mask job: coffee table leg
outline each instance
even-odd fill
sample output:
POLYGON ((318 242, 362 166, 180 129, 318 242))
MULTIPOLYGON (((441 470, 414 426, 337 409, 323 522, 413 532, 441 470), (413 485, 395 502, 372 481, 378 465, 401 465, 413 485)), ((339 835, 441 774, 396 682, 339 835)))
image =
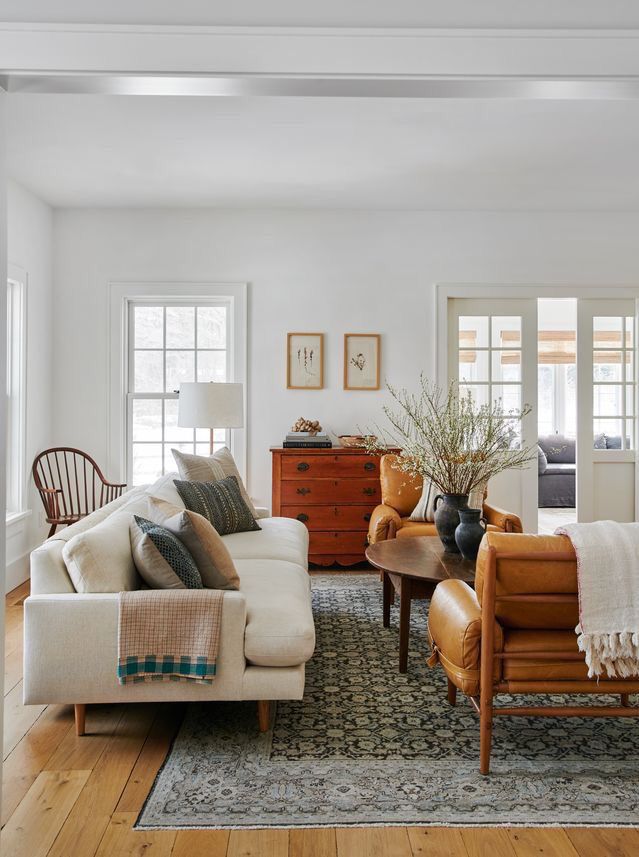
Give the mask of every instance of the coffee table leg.
POLYGON ((383 627, 390 628, 390 612, 392 588, 392 583, 386 571, 382 572, 383 592, 383 627))
POLYGON ((401 581, 400 602, 399 641, 399 673, 407 673, 408 655, 408 650, 410 623, 411 601, 411 585, 410 578, 403 577, 401 581))

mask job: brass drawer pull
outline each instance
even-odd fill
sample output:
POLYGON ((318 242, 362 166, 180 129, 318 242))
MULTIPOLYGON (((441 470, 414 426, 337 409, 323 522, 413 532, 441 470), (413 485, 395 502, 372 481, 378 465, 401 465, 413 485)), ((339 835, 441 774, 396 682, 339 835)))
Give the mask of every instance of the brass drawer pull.
POLYGON ((374 471, 376 467, 375 463, 373 462, 366 462, 364 465, 364 469, 367 471, 374 471))
POLYGON ((297 466, 297 470, 303 472, 308 471, 310 467, 309 463, 304 462, 300 462, 297 466))
POLYGON ((367 487, 363 489, 363 493, 368 496, 372 496, 376 493, 376 489, 373 487, 367 487))
POLYGON ((364 521, 369 522, 371 519, 371 514, 368 514, 368 513, 363 516, 364 517, 364 521))
POLYGON ((299 487, 301 488, 297 488, 297 493, 304 496, 304 495, 309 494, 311 493, 311 489, 304 487, 299 487))
POLYGON ((306 513, 301 513, 297 515, 297 520, 298 520, 304 523, 308 521, 309 517, 306 513))

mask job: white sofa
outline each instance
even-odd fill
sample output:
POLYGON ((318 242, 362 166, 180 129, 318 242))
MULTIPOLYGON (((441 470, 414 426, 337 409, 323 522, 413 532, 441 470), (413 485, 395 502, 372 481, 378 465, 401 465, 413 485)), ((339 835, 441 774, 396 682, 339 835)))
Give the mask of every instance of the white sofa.
MULTIPOLYGON (((240 579, 240 591, 224 592, 217 674, 212 686, 187 682, 154 682, 119 685, 116 675, 117 657, 118 591, 76 592, 63 557, 64 545, 74 536, 112 517, 147 513, 147 495, 156 493, 153 486, 131 490, 115 501, 55 535, 31 553, 31 595, 25 602, 24 704, 73 703, 76 707, 76 727, 79 734, 84 732, 85 705, 91 703, 156 701, 257 700, 261 730, 269 727, 269 700, 303 698, 306 662, 313 655, 315 640, 307 565, 308 531, 299 521, 283 518, 260 518, 261 530, 227 536, 223 538, 234 560, 240 579)), ((105 590, 122 588, 113 569, 104 568, 105 590)), ((118 527, 125 521, 118 518, 109 520, 118 527)))

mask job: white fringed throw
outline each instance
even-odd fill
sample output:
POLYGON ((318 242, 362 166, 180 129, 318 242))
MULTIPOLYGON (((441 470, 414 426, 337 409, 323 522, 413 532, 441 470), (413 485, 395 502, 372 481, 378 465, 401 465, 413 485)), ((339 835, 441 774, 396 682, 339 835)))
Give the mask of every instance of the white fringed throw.
POLYGON ((624 678, 639 675, 639 523, 622 524, 611 521, 600 521, 595 523, 571 524, 557 529, 556 534, 569 536, 577 557, 579 605, 579 624, 576 628, 579 649, 584 652, 589 677, 600 676, 606 672, 607 676, 624 678))

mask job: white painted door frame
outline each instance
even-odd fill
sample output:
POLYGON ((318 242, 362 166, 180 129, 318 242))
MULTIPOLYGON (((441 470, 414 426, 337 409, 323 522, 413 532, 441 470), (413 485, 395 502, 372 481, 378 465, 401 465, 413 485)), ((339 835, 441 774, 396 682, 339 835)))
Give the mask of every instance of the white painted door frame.
MULTIPOLYGON (((635 329, 639 331, 639 286, 618 285, 590 286, 563 284, 532 284, 460 283, 440 283, 435 285, 434 309, 436 321, 436 333, 434 345, 434 356, 435 376, 439 385, 446 385, 448 380, 449 333, 448 318, 448 301, 453 298, 487 299, 534 298, 574 298, 584 300, 600 300, 604 297, 610 299, 630 299, 634 301, 635 309, 635 329)), ((635 458, 635 520, 639 520, 639 454, 635 458)), ((588 392, 581 388, 581 395, 592 396, 592 379, 587 379, 588 392)), ((586 503, 584 511, 591 507, 586 503)), ((627 457, 627 453, 620 454, 627 457)))

